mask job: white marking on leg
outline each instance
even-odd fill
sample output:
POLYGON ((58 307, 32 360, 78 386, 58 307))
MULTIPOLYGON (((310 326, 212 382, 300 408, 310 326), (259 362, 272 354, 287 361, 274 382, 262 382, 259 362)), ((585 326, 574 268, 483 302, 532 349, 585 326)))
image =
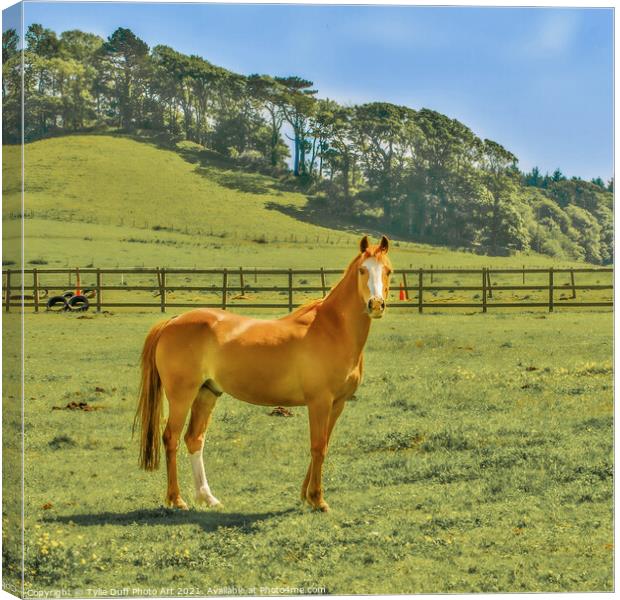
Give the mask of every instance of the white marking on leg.
POLYGON ((208 483, 204 467, 202 448, 201 450, 189 455, 193 473, 195 486, 195 495, 196 501, 208 504, 210 506, 215 506, 221 503, 219 500, 213 496, 208 483))

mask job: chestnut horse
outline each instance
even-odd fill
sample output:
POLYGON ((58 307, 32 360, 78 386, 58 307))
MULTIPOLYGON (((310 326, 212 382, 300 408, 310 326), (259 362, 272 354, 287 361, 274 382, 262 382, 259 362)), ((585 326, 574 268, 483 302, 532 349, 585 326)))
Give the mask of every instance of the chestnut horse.
POLYGON ((163 435, 167 464, 167 505, 186 510, 187 506, 181 497, 177 477, 176 455, 182 431, 189 411, 191 416, 184 439, 189 453, 194 478, 197 501, 212 506, 219 504, 208 485, 203 462, 203 450, 205 435, 217 398, 224 392, 242 401, 263 406, 308 406, 311 459, 300 495, 315 509, 327 512, 328 506, 323 497, 322 468, 332 430, 348 399, 354 394, 362 374, 363 351, 372 319, 383 316, 392 266, 387 256, 389 241, 384 235, 378 245, 370 245, 366 236, 360 241, 360 252, 349 265, 342 278, 323 299, 316 300, 279 319, 259 320, 216 309, 197 309, 155 325, 147 335, 141 359, 142 373, 139 403, 134 423, 141 426, 140 465, 147 470, 157 469, 159 463, 163 389, 169 404, 169 415, 163 435))

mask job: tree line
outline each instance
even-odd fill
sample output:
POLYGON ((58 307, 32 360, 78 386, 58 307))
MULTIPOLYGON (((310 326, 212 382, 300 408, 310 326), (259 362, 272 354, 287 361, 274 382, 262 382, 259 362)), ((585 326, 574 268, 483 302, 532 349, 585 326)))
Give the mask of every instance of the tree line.
POLYGON ((517 157, 497 142, 477 137, 465 124, 430 109, 414 109, 385 102, 345 106, 319 97, 313 83, 298 76, 241 75, 213 64, 198 55, 185 55, 165 45, 150 47, 129 29, 119 28, 106 39, 74 29, 58 34, 35 23, 27 29, 22 54, 17 33, 10 29, 3 33, 3 142, 16 144, 21 138, 21 72, 23 63, 25 140, 95 128, 108 128, 128 132, 147 130, 166 133, 172 139, 189 141, 226 158, 239 166, 290 179, 323 201, 325 208, 346 217, 375 221, 384 231, 415 241, 448 245, 496 255, 531 250, 562 258, 610 264, 613 257, 613 182, 564 177, 560 171, 543 176, 536 167, 529 174, 519 171, 517 157))

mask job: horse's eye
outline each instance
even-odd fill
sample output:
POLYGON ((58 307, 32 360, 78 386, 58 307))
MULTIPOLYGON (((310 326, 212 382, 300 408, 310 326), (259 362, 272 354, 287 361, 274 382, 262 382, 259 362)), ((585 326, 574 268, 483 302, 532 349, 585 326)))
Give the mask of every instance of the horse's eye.
POLYGON ((392 269, 388 269, 390 268, 386 269, 386 273, 388 277, 391 276, 392 272, 392 269))
POLYGON ((366 268, 362 267, 360 268, 359 269, 359 273, 362 275, 366 273, 366 268))

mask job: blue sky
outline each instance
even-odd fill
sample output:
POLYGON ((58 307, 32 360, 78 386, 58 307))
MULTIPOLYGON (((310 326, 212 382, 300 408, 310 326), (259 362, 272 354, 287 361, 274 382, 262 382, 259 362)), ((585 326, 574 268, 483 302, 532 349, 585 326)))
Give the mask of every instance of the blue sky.
POLYGON ((321 96, 349 103, 383 100, 418 108, 427 107, 463 121, 478 135, 501 143, 519 157, 522 170, 538 165, 544 173, 560 167, 566 175, 610 178, 613 173, 613 11, 608 9, 428 7, 398 6, 221 5, 118 3, 26 3, 24 9, 24 26, 37 22, 58 32, 76 28, 106 37, 118 26, 128 27, 150 45, 167 44, 182 52, 201 55, 212 62, 241 73, 295 74, 313 81, 321 96))

